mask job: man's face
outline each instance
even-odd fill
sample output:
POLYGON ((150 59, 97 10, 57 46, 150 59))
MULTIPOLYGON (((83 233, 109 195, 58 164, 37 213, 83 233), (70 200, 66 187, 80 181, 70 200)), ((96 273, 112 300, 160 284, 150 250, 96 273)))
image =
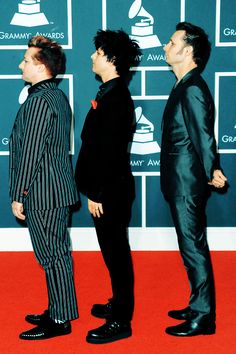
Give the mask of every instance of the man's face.
POLYGON ((165 45, 164 49, 166 56, 166 62, 170 65, 172 66, 177 64, 181 64, 184 60, 186 56, 186 49, 187 45, 185 41, 184 42, 185 31, 183 30, 179 30, 174 33, 167 44, 165 45))
POLYGON ((24 58, 20 64, 19 63, 19 67, 22 71, 22 79, 29 83, 34 84, 38 82, 39 80, 39 65, 41 65, 42 64, 34 60, 33 59, 34 55, 38 52, 39 49, 34 47, 29 47, 25 53, 24 58))
POLYGON ((91 56, 92 62, 93 64, 92 68, 93 72, 102 77, 104 73, 106 73, 109 69, 111 65, 114 65, 111 62, 107 61, 107 57, 104 53, 104 51, 100 48, 98 48, 91 56))

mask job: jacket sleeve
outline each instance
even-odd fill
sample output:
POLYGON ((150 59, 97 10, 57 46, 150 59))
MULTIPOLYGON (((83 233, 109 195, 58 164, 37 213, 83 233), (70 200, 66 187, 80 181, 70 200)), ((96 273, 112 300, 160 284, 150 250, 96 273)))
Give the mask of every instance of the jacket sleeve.
POLYGON ((21 150, 19 156, 18 167, 15 178, 15 185, 11 195, 12 201, 23 203, 25 198, 36 175, 42 159, 50 133, 50 127, 52 123, 53 115, 46 101, 41 97, 34 97, 29 99, 25 107, 23 121, 23 132, 21 138, 21 150))
POLYGON ((205 172, 208 180, 212 180, 213 170, 219 168, 219 163, 217 154, 216 143, 214 135, 214 106, 210 94, 204 92, 200 87, 196 86, 191 86, 186 89, 185 95, 183 95, 181 100, 183 116, 185 121, 186 126, 190 139, 199 158, 204 167, 205 172))

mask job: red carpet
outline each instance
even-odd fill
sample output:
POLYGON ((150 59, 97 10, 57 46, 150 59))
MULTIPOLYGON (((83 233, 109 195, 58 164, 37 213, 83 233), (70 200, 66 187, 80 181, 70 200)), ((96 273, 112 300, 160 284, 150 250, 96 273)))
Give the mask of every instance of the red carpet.
POLYGON ((73 330, 71 335, 55 338, 49 340, 32 342, 18 340, 18 334, 32 327, 24 321, 25 313, 43 311, 47 307, 44 273, 37 264, 32 253, 27 252, 13 253, 1 253, 0 255, 0 274, 1 284, 0 293, 1 299, 0 312, 1 329, 0 354, 129 354, 231 354, 236 354, 236 345, 235 341, 236 329, 235 317, 236 309, 236 252, 213 252, 212 257, 214 269, 217 295, 217 331, 215 335, 186 338, 179 338, 168 336, 165 332, 165 327, 179 322, 167 317, 168 310, 180 308, 186 306, 189 292, 186 276, 178 252, 133 252, 133 256, 136 279, 135 287, 136 301, 136 306, 133 324, 133 334, 131 338, 104 345, 92 345, 85 342, 87 331, 100 325, 103 321, 92 317, 89 312, 93 303, 106 301, 110 294, 108 276, 103 264, 100 252, 74 252, 75 277, 80 314, 80 319, 72 322, 73 330))

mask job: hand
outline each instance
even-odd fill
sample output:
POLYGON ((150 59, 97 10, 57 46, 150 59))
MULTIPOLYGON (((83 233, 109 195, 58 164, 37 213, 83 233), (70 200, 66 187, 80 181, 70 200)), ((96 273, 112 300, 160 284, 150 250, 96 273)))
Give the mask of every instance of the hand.
POLYGON ((88 200, 88 208, 91 214, 95 217, 100 217, 103 213, 103 208, 101 203, 97 203, 92 201, 89 199, 88 200))
POLYGON ((23 208, 23 204, 15 201, 13 201, 12 204, 12 211, 14 215, 15 216, 20 219, 23 220, 25 220, 26 217, 25 216, 23 213, 24 209, 23 208))
POLYGON ((213 178, 211 182, 208 182, 209 185, 212 185, 217 188, 221 188, 225 186, 225 181, 226 183, 227 179, 223 174, 221 170, 214 170, 213 174, 213 178))

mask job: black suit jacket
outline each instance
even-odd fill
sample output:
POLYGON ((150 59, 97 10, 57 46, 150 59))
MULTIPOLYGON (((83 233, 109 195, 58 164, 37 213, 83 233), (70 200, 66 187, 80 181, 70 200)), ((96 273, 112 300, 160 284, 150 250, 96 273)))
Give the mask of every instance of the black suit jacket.
POLYGON ((212 179, 213 170, 219 167, 218 159, 216 149, 216 144, 214 136, 214 107, 213 100, 207 85, 196 68, 187 73, 184 77, 172 91, 167 102, 163 117, 163 126, 161 152, 161 186, 163 193, 167 196, 185 196, 200 195, 205 193, 207 188, 207 182, 212 179))
POLYGON ((97 106, 95 110, 92 106, 87 114, 81 136, 82 144, 79 155, 76 168, 76 179, 79 191, 85 195, 91 200, 97 202, 103 202, 106 197, 114 198, 126 190, 129 193, 133 193, 132 180, 133 180, 131 172, 128 149, 128 145, 132 138, 134 126, 133 127, 134 117, 134 106, 129 91, 125 82, 120 77, 112 80, 112 85, 97 101, 97 106))

